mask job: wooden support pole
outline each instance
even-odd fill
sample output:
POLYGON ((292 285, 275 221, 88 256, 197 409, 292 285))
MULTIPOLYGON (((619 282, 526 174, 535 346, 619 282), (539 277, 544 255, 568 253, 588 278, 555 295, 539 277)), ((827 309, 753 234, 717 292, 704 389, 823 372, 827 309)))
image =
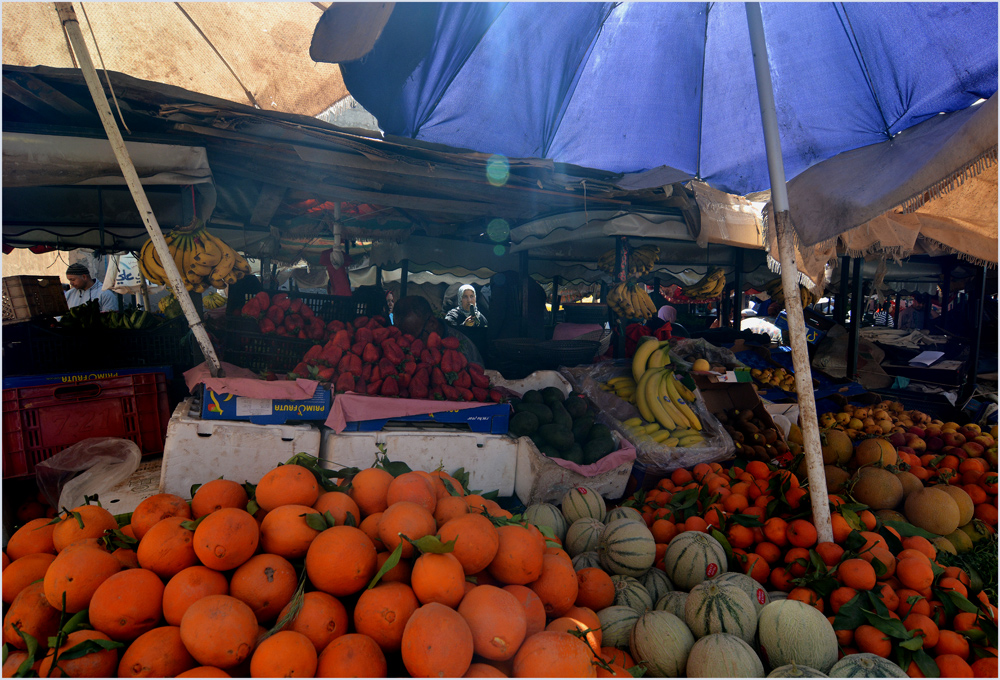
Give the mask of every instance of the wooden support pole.
POLYGON ((864 263, 863 258, 854 258, 853 263, 853 274, 851 306, 851 317, 848 338, 846 376, 851 380, 857 381, 858 350, 860 335, 860 329, 864 314, 865 302, 863 298, 863 284, 862 271, 864 263))

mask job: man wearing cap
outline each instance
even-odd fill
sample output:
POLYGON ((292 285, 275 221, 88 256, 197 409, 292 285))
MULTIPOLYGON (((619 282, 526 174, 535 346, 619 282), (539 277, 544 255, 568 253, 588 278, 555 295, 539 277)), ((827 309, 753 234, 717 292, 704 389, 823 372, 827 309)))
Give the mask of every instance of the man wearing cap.
POLYGON ((103 291, 100 283, 91 278, 90 273, 86 266, 80 263, 73 263, 67 268, 66 275, 71 287, 65 293, 69 309, 94 300, 99 301, 101 313, 115 311, 118 306, 116 296, 110 291, 103 291))

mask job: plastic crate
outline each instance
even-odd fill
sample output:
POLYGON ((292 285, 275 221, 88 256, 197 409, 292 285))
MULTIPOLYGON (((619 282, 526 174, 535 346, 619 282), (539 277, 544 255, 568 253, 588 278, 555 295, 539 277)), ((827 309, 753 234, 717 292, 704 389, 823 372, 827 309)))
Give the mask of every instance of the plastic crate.
MULTIPOLYGON (((292 299, 301 299, 316 315, 327 323, 334 320, 351 321, 360 316, 371 316, 384 315, 387 319, 387 311, 384 292, 373 286, 367 286, 356 289, 351 296, 335 296, 293 291, 272 290, 266 291, 270 297, 284 292, 292 299)), ((239 302, 239 310, 251 298, 257 293, 245 295, 239 302)))
POLYGON ((222 335, 223 345, 220 349, 221 359, 228 363, 257 372, 274 371, 279 373, 291 371, 302 359, 305 354, 317 341, 273 334, 264 334, 241 329, 237 327, 225 330, 222 335))
POLYGON ((37 277, 33 276, 9 276, 2 279, 2 311, 3 325, 45 316, 57 316, 68 312, 68 307, 60 279, 56 276, 37 277))
POLYGON ((162 373, 147 373, 78 382, 66 385, 43 385, 3 389, 3 478, 16 477, 32 474, 37 464, 80 440, 92 437, 117 437, 129 439, 136 443, 145 455, 162 453, 169 413, 166 376, 162 373))

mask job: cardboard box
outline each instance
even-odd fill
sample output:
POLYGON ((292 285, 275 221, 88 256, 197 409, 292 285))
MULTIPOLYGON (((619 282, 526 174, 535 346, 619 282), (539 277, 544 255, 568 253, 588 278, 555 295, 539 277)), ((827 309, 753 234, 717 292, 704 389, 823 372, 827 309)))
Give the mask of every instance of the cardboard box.
POLYGON ((286 400, 256 399, 225 394, 217 394, 208 388, 204 390, 201 409, 201 418, 207 420, 221 420, 248 421, 254 424, 281 424, 293 421, 325 421, 330 414, 332 391, 318 385, 312 398, 304 400, 286 400))
POLYGON ((710 412, 715 415, 734 409, 746 410, 751 408, 755 414, 766 426, 775 428, 779 435, 779 439, 784 440, 780 430, 775 423, 751 384, 741 383, 726 383, 718 382, 713 376, 697 375, 695 381, 710 412))
POLYGON ((458 426, 467 426, 470 431, 479 433, 504 434, 508 432, 510 413, 510 404, 502 403, 498 404, 485 404, 480 407, 441 411, 431 413, 407 416, 394 416, 389 418, 360 421, 347 421, 344 431, 357 432, 381 431, 390 422, 448 424, 458 426))

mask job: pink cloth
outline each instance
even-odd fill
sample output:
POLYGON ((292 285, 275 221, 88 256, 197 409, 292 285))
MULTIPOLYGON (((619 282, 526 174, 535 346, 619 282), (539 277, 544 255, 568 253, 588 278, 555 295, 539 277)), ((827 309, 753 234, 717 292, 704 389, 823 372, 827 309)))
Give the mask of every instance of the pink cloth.
POLYGON ((607 455, 591 465, 581 465, 559 458, 550 458, 551 461, 566 469, 586 477, 593 477, 610 471, 625 463, 634 461, 636 457, 636 451, 633 445, 627 440, 622 437, 620 449, 607 455))
POLYGON ((379 419, 427 414, 443 411, 451 411, 482 407, 489 404, 477 402, 459 402, 371 396, 348 392, 336 395, 333 401, 332 409, 324 425, 339 433, 344 430, 348 421, 352 422, 379 419))
POLYGON ((602 326, 597 324, 558 323, 553 330, 552 340, 568 340, 577 338, 588 333, 604 330, 602 326))
POLYGON ((258 375, 250 370, 223 362, 221 364, 225 377, 221 378, 212 378, 206 362, 184 372, 184 378, 190 392, 196 385, 202 384, 217 394, 229 394, 251 398, 287 400, 307 400, 314 396, 318 381, 300 378, 294 381, 284 380, 269 381, 260 379, 258 375))

